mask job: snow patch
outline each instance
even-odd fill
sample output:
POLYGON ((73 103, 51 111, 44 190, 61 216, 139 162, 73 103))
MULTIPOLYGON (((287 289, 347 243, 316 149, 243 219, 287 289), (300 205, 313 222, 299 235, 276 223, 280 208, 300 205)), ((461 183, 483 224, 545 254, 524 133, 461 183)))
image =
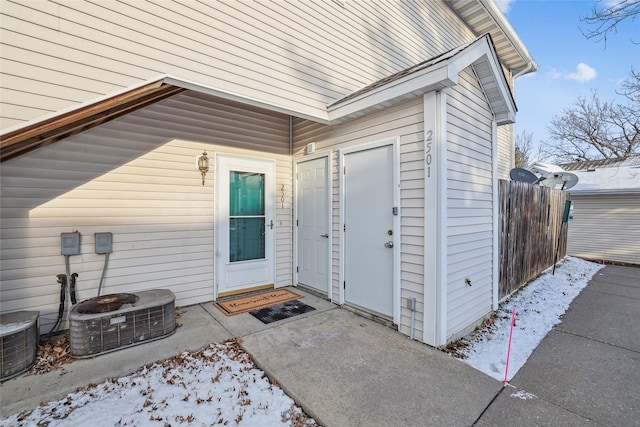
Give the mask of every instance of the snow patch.
POLYGON ((572 257, 566 257, 556 268, 554 276, 550 267, 538 278, 500 304, 495 322, 490 329, 472 333, 465 338, 469 345, 459 351, 464 362, 500 381, 504 381, 512 308, 516 309, 516 321, 513 331, 509 369, 507 380, 512 379, 544 337, 558 323, 570 304, 603 265, 572 257))
POLYGON ((510 395, 511 397, 518 398, 524 400, 528 400, 537 398, 538 397, 534 395, 523 390, 520 390, 510 395))
POLYGON ((278 387, 270 382, 263 372, 255 366, 248 354, 241 350, 237 341, 228 341, 221 344, 212 344, 197 352, 186 352, 174 358, 157 362, 131 375, 106 381, 101 384, 88 386, 68 395, 63 399, 47 403, 31 411, 25 411, 0 420, 0 426, 46 426, 121 425, 217 425, 242 426, 316 426, 315 421, 307 417, 297 405, 278 387))

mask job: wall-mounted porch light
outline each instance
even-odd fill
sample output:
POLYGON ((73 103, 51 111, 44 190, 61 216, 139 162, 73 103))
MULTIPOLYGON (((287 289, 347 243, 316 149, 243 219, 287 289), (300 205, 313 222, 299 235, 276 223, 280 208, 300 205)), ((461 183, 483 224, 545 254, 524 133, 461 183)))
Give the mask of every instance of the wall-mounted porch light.
POLYGON ((205 176, 206 174, 209 170, 209 157, 208 159, 207 154, 206 149, 198 159, 197 164, 202 176, 202 184, 204 187, 205 183, 205 176))

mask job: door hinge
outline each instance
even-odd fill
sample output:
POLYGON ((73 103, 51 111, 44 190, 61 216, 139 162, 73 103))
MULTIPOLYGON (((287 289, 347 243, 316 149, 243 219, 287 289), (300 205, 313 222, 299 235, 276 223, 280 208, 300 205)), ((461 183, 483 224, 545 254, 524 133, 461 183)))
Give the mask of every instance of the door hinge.
POLYGON ((346 175, 346 166, 344 166, 343 169, 343 174, 346 175))
POLYGON ((299 220, 296 220, 296 226, 299 226, 299 220))
POLYGON ((344 224, 343 227, 343 231, 346 232, 346 224, 344 224))
POLYGON ((343 281, 343 289, 346 289, 346 281, 343 281))
POLYGON ((297 265, 296 269, 296 273, 299 273, 299 268, 297 265))

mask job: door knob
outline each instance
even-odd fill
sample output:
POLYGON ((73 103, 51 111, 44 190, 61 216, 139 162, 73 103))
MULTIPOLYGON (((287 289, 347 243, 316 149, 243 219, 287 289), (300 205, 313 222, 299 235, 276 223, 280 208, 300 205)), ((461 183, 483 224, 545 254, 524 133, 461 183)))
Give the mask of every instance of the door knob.
POLYGON ((387 248, 393 248, 394 245, 392 241, 389 241, 384 244, 384 246, 387 248))
POLYGON ((329 237, 328 233, 324 233, 326 234, 321 234, 320 237, 327 238, 329 237))

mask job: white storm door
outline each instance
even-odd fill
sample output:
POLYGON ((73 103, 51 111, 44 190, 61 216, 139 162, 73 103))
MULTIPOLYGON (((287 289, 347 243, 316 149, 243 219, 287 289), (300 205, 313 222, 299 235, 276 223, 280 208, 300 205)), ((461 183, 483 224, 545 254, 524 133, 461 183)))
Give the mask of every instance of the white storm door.
POLYGON ((322 157, 316 159, 297 163, 297 219, 298 283, 310 287, 328 295, 329 291, 329 252, 330 248, 328 184, 327 180, 328 170, 328 157, 322 157))
POLYGON ((275 227, 274 180, 275 164, 272 160, 247 158, 218 154, 216 162, 217 213, 216 226, 217 243, 216 260, 216 274, 218 293, 231 293, 254 287, 274 284, 274 243, 275 227))
POLYGON ((393 317, 394 299, 394 199, 394 149, 392 145, 385 145, 380 147, 344 154, 344 233, 345 255, 344 259, 345 297, 346 302, 389 317, 393 317))

